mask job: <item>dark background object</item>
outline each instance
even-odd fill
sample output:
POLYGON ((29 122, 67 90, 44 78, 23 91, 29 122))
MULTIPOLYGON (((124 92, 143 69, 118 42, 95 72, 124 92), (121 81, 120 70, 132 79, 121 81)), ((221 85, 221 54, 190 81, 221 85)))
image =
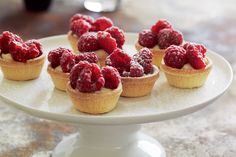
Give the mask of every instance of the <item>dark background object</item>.
POLYGON ((52 1, 53 0, 24 0, 24 2, 26 10, 36 12, 40 11, 44 11, 48 9, 49 8, 52 1))

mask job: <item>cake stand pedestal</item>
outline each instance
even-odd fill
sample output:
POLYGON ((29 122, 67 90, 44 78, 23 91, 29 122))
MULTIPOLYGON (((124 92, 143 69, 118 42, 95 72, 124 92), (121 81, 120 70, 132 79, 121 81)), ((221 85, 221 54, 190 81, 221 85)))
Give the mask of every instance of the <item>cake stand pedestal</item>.
POLYGON ((95 126, 97 125, 79 125, 79 132, 63 139, 57 146, 54 151, 52 157, 95 157, 93 156, 100 157, 166 157, 165 152, 162 146, 153 138, 140 132, 139 130, 141 126, 139 125, 117 125, 113 126, 103 125, 95 126))

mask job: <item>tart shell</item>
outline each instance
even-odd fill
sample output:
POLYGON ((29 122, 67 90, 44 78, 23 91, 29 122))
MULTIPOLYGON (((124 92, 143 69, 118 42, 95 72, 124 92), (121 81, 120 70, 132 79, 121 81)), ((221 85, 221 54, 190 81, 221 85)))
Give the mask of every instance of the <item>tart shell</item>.
POLYGON ((38 78, 40 74, 44 63, 45 55, 42 54, 42 55, 36 58, 28 60, 27 61, 26 63, 14 61, 15 60, 6 60, 0 57, 0 64, 3 74, 6 79, 18 81, 23 81, 30 80, 38 78))
POLYGON ((72 31, 70 31, 67 33, 67 37, 70 44, 74 53, 78 53, 78 51, 77 44, 79 39, 77 35, 73 34, 72 31))
POLYGON ((47 70, 51 77, 54 84, 57 89, 64 91, 66 91, 66 87, 68 82, 69 82, 69 73, 66 73, 58 71, 51 67, 51 66, 49 63, 47 70))
POLYGON ((178 69, 170 67, 166 65, 165 64, 163 60, 162 60, 160 69, 164 72, 168 82, 170 85, 179 88, 192 88, 201 87, 205 82, 212 68, 212 62, 210 58, 206 58, 208 62, 206 67, 202 69, 178 69))
POLYGON ((118 100, 122 91, 122 87, 121 83, 117 88, 112 90, 110 89, 103 88, 99 91, 88 93, 81 92, 78 90, 71 87, 70 83, 67 84, 67 88, 66 90, 71 99, 73 104, 76 109, 82 112, 92 114, 97 114, 106 113, 112 110, 116 107, 118 100))
POLYGON ((122 92, 121 96, 126 97, 139 97, 147 95, 150 93, 151 93, 153 87, 156 81, 159 77, 159 70, 154 64, 153 66, 154 70, 152 74, 150 74, 140 77, 121 77, 121 80, 123 88, 123 92, 122 92))

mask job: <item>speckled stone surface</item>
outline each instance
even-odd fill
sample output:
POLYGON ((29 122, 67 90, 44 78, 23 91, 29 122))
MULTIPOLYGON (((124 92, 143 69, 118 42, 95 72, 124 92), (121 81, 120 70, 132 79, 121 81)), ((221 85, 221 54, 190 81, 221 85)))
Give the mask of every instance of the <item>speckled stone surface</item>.
MULTIPOLYGON (((226 0, 223 2, 220 0, 197 1, 181 0, 150 0, 143 14, 140 14, 140 10, 144 10, 142 5, 146 0, 141 0, 135 3, 128 0, 123 3, 122 7, 118 12, 110 14, 105 14, 113 19, 115 24, 129 31, 137 32, 143 28, 147 28, 153 23, 153 19, 164 18, 170 19, 185 35, 184 39, 203 43, 209 48, 219 53, 229 60, 236 73, 236 18, 232 15, 235 15, 236 11, 235 7, 236 3, 234 0, 226 0), (126 22, 120 22, 123 18, 126 22)), ((167 157, 236 157, 236 79, 235 77, 230 88, 222 97, 212 104, 201 111, 172 120, 156 123, 144 124, 141 130, 159 140, 166 149, 167 157)), ((11 107, 4 102, 0 100, 0 157, 50 157, 51 152, 57 144, 63 137, 71 134, 77 131, 77 126, 74 125, 44 120, 31 116, 11 107)), ((56 34, 61 34, 66 32, 67 28, 67 22, 62 22, 70 18, 68 17, 79 10, 76 7, 59 1, 54 2, 50 12, 47 14, 27 14, 22 11, 20 1, 14 0, 9 1, 0 1, 0 31, 8 29, 26 34, 26 38, 36 38, 56 34), (65 9, 59 10, 57 8, 63 5, 65 9), (21 17, 26 17, 24 22, 20 21, 21 17), (47 21, 48 25, 40 23, 47 21), (28 24, 33 20, 33 25, 28 24), (60 24, 60 28, 54 26, 60 24), (32 16, 38 17, 33 19, 32 16), (40 29, 37 25, 41 26, 40 29), (53 23, 48 22, 53 21, 53 23)), ((98 14, 82 11, 94 16, 101 16, 98 14)))

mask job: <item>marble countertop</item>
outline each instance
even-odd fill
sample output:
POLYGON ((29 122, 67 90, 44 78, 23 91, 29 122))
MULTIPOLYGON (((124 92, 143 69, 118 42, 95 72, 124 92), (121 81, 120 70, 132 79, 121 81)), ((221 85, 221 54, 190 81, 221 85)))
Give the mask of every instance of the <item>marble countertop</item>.
MULTIPOLYGON (((100 14, 88 12, 83 9, 79 6, 72 6, 62 1, 55 1, 51 9, 48 13, 28 13, 23 10, 20 2, 16 0, 0 1, 0 32, 4 30, 12 30, 21 34, 25 34, 25 38, 40 38, 46 36, 65 33, 68 29, 67 22, 70 16, 76 12, 80 12, 89 14, 95 17, 103 15, 110 17, 114 20, 114 23, 128 31, 137 32, 143 28, 147 28, 153 23, 153 19, 166 18, 175 23, 177 28, 183 32, 186 40, 204 43, 209 48, 217 52, 226 58, 231 63, 235 76, 236 68, 236 17, 231 16, 236 13, 235 7, 236 3, 234 0, 225 0, 223 4, 220 0, 199 1, 179 0, 174 1, 168 0, 150 0, 149 9, 145 10, 145 14, 137 14, 143 9, 141 6, 145 1, 141 0, 136 3, 130 0, 125 1, 117 12, 108 14, 100 14), (57 8, 63 6, 63 9, 59 10, 57 8), (61 27, 56 27, 59 23, 61 27), (121 19, 126 22, 120 22, 121 19), (18 20, 22 18, 26 20, 18 20), (136 14, 140 15, 137 18, 136 14)), ((159 140, 165 148, 167 153, 167 157, 236 157, 236 77, 233 82, 228 91, 220 98, 209 106, 198 112, 175 119, 156 123, 144 124, 141 130, 159 140)), ((63 137, 71 134, 77 132, 77 126, 73 125, 40 119, 27 114, 12 107, 0 99, 0 157, 50 157, 51 152, 63 137)))

